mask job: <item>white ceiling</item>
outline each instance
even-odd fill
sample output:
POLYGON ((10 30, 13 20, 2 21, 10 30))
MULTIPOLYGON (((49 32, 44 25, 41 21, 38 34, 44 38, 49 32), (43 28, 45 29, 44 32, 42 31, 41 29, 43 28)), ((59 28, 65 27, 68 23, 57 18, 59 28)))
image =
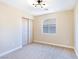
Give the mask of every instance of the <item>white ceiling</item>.
POLYGON ((43 9, 39 8, 35 8, 32 4, 33 4, 33 0, 0 0, 0 2, 2 2, 13 6, 22 10, 26 12, 30 12, 28 13, 35 16, 38 15, 40 15, 49 13, 53 12, 51 13, 55 12, 67 10, 73 9, 75 5, 76 0, 44 0, 46 4, 45 8, 48 8, 48 10, 43 9))

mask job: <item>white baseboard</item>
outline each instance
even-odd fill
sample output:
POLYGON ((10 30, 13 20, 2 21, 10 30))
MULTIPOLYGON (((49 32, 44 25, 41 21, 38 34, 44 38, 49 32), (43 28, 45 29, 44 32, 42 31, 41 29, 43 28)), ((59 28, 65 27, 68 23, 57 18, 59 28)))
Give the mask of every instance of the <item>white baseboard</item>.
POLYGON ((1 57, 8 54, 21 48, 23 47, 21 46, 18 47, 13 49, 2 53, 1 52, 0 57, 1 57))
POLYGON ((78 58, 78 54, 75 48, 74 49, 75 53, 78 58))
POLYGON ((35 41, 33 42, 40 43, 46 44, 53 45, 61 47, 69 48, 74 49, 74 47, 70 46, 63 45, 59 44, 55 44, 46 42, 40 41, 35 41))

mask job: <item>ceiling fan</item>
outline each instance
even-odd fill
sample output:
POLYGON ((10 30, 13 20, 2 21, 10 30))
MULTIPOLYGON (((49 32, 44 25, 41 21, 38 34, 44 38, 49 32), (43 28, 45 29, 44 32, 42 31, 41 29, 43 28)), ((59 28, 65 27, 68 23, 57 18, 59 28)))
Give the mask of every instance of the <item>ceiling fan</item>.
MULTIPOLYGON (((34 2, 33 5, 34 7, 38 7, 38 6, 42 8, 44 8, 45 4, 46 5, 43 0, 37 0, 35 4, 34 2)), ((46 7, 45 10, 48 10, 46 7)))

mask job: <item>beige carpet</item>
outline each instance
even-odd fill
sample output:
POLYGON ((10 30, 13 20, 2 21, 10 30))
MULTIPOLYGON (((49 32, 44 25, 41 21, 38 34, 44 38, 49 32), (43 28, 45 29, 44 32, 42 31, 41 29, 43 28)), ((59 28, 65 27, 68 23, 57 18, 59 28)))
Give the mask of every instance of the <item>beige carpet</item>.
POLYGON ((46 45, 41 44, 37 44, 33 43, 35 44, 31 44, 27 46, 26 46, 21 49, 18 50, 5 56, 0 58, 1 59, 77 59, 77 58, 73 50, 72 49, 68 49, 54 46, 46 45))

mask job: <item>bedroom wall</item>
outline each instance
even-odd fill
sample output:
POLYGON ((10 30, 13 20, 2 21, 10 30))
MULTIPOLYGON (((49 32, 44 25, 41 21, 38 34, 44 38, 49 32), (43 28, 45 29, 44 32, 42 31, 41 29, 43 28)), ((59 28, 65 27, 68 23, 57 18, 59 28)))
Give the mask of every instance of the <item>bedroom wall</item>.
POLYGON ((0 3, 0 56, 4 55, 16 49, 21 48, 22 44, 22 32, 21 28, 22 22, 21 24, 22 18, 24 16, 31 19, 33 18, 31 15, 24 13, 21 11, 13 7, 11 7, 2 3, 0 3))
POLYGON ((74 47, 74 29, 73 31, 74 27, 74 14, 73 10, 68 10, 70 11, 63 11, 54 13, 48 14, 37 16, 34 17, 33 24, 33 33, 34 31, 33 36, 34 34, 33 38, 33 42, 47 43, 50 44, 58 45, 72 48, 74 47), (51 18, 56 18, 56 34, 44 34, 42 31, 42 26, 41 26, 43 21, 46 19, 53 19, 51 18))
POLYGON ((78 4, 76 3, 74 10, 74 21, 75 29, 74 33, 75 31, 74 36, 74 45, 75 51, 78 57, 78 4))

